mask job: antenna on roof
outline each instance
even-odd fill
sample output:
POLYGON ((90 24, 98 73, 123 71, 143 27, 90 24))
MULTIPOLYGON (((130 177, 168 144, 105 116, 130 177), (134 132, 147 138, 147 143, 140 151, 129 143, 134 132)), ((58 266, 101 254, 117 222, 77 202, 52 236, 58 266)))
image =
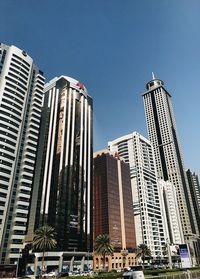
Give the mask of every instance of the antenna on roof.
POLYGON ((152 74, 152 78, 154 81, 155 77, 153 71, 152 74))

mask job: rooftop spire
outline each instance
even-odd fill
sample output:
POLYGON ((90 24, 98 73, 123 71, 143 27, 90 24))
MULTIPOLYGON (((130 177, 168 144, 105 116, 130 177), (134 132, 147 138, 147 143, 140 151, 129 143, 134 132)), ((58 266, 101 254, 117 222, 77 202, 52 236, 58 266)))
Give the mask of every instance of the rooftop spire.
POLYGON ((149 90, 155 88, 159 86, 163 86, 164 84, 165 83, 161 80, 155 77, 154 73, 152 71, 152 78, 146 85, 147 90, 149 90))

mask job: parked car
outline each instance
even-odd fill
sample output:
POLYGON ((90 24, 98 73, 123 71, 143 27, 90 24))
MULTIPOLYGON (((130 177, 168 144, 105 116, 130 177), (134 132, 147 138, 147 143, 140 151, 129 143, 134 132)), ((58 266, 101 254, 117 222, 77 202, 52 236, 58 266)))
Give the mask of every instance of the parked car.
POLYGON ((122 274, 122 278, 125 279, 144 279, 144 275, 143 271, 142 266, 133 266, 132 265, 131 270, 127 271, 122 274))
POLYGON ((56 277, 56 273, 54 271, 50 271, 52 272, 42 274, 42 277, 45 278, 52 278, 56 277))

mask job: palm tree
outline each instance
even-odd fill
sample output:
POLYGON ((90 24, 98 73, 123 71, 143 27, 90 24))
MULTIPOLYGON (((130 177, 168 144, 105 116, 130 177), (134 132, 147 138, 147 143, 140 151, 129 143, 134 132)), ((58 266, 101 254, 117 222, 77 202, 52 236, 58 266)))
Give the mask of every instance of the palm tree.
POLYGON ((57 243, 56 238, 55 240, 56 233, 54 228, 50 226, 46 225, 44 225, 36 230, 34 236, 32 245, 34 250, 38 250, 43 252, 42 259, 42 272, 44 269, 44 259, 45 251, 47 250, 51 250, 51 249, 56 247, 57 243))
POLYGON ((145 257, 151 257, 151 251, 146 244, 140 244, 137 249, 136 256, 136 258, 140 258, 141 256, 143 263, 143 268, 144 266, 145 257))
POLYGON ((111 239, 110 239, 109 235, 105 234, 97 236, 97 237, 94 244, 94 250, 95 254, 100 255, 102 256, 103 260, 103 269, 105 269, 106 254, 107 255, 112 255, 114 251, 114 247, 111 243, 111 239))

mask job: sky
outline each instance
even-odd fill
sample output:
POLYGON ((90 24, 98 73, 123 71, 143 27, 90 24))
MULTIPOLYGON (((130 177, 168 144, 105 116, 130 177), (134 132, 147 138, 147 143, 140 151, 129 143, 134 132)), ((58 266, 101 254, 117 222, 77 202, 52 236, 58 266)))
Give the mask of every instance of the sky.
POLYGON ((146 91, 146 83, 152 78, 151 74, 153 71, 156 77, 163 80, 166 88, 172 97, 176 120, 185 166, 200 174, 200 118, 199 114, 200 98, 199 86, 200 74, 200 38, 199 34, 200 26, 200 0, 41 0, 0 0, 1 19, 0 24, 0 41, 8 45, 12 44, 26 51, 34 60, 35 64, 43 71, 47 81, 57 76, 66 75, 83 82, 94 102, 94 151, 107 147, 107 142, 123 135, 136 131, 147 137, 147 131, 142 97, 142 93, 146 91))

